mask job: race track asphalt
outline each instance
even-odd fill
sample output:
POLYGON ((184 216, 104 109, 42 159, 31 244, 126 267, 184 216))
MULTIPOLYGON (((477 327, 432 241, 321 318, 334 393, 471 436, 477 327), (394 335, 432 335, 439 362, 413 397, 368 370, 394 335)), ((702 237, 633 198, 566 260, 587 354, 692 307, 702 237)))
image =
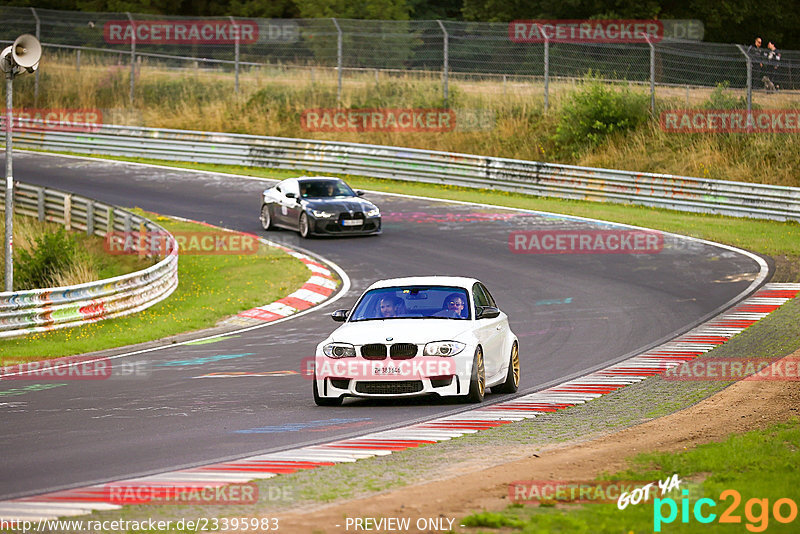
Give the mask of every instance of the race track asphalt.
MULTIPOLYGON (((290 246, 299 246, 339 264, 351 278, 352 288, 339 302, 301 317, 208 344, 174 346, 122 359, 127 362, 147 362, 148 376, 132 379, 65 381, 59 387, 0 398, 0 424, 3 429, 0 469, 0 499, 107 481, 325 441, 435 417, 471 407, 429 398, 395 402, 349 401, 337 408, 316 408, 311 395, 311 382, 299 375, 225 378, 195 378, 214 372, 299 370, 303 359, 312 356, 316 344, 337 326, 327 315, 334 309, 349 307, 368 284, 380 278, 413 275, 462 275, 480 278, 492 292, 521 342, 522 390, 531 392, 559 379, 580 374, 646 348, 669 335, 680 333, 748 288, 760 268, 751 257, 709 245, 666 238, 662 251, 644 254, 519 254, 509 251, 509 232, 521 230, 606 229, 611 228, 575 219, 484 207, 368 193, 367 197, 382 208, 385 232, 380 237, 302 240, 292 231, 262 232, 258 219, 261 192, 268 182, 229 176, 19 152, 14 159, 14 178, 19 181, 62 189, 114 204, 195 219, 261 235, 290 246)), ((0 391, 16 388, 23 382, 5 382, 0 391)), ((487 403, 509 396, 487 395, 487 403)))

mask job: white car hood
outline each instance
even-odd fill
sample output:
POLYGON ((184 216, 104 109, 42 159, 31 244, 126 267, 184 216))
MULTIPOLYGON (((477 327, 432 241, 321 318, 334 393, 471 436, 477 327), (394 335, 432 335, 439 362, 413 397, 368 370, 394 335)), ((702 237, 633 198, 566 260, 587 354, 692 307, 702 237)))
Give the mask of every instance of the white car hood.
POLYGON ((407 343, 422 344, 433 341, 457 340, 465 333, 471 331, 474 326, 470 320, 414 318, 394 319, 360 321, 345 324, 331 334, 330 339, 335 342, 342 342, 360 345, 371 343, 387 343, 387 338, 391 338, 391 343, 407 343))

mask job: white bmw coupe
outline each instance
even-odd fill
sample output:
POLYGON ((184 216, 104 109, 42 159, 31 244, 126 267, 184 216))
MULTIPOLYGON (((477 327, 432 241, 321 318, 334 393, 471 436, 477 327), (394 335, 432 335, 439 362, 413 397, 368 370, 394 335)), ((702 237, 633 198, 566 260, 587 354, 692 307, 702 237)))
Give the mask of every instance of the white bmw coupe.
POLYGON ((345 397, 395 397, 433 394, 459 397, 468 402, 482 402, 487 386, 494 392, 513 393, 518 389, 520 378, 520 363, 517 338, 509 327, 508 320, 484 285, 475 278, 431 276, 390 279, 373 283, 359 299, 352 310, 338 310, 331 315, 334 321, 345 322, 316 348, 312 393, 317 406, 339 406, 345 397))

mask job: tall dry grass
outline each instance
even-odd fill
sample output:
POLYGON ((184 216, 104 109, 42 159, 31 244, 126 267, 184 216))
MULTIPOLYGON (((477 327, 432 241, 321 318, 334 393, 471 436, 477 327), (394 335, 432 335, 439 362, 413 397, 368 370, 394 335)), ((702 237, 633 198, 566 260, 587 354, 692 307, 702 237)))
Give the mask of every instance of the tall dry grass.
MULTIPOLYGON (((554 140, 563 102, 569 101, 571 92, 580 87, 580 82, 555 80, 550 84, 550 110, 544 114, 541 82, 509 78, 480 79, 451 77, 449 106, 456 110, 457 120, 481 113, 492 118, 488 122, 446 133, 408 132, 308 132, 301 127, 300 117, 304 109, 338 107, 335 71, 321 69, 268 67, 241 71, 239 95, 235 93, 233 73, 206 69, 166 69, 145 60, 138 66, 134 106, 129 105, 130 72, 126 56, 100 57, 83 54, 79 75, 72 54, 49 54, 40 67, 40 108, 102 108, 104 122, 169 128, 228 132, 384 144, 534 160, 783 185, 800 186, 800 134, 694 134, 666 133, 659 128, 657 118, 632 131, 608 137, 601 145, 574 153, 554 140)), ((435 108, 444 105, 439 75, 364 71, 345 75, 341 106, 352 108, 395 107, 435 108)), ((696 107, 709 100, 711 89, 658 88, 658 109, 696 107)), ((765 108, 800 108, 800 96, 793 94, 756 94, 755 102, 765 108)), ((19 77, 18 106, 33 107, 32 77, 19 77)), ((645 92, 648 88, 632 85, 632 90, 645 92)), ((730 91, 740 97, 742 91, 730 91)))
MULTIPOLYGON (((112 256, 105 252, 103 239, 95 236, 91 237, 79 232, 70 234, 76 239, 79 252, 74 257, 72 262, 64 269, 53 274, 44 287, 56 287, 86 283, 127 273, 149 266, 148 260, 132 256, 112 256)), ((13 240, 15 273, 21 264, 20 252, 25 251, 32 254, 37 245, 37 240, 45 234, 58 232, 62 227, 56 223, 40 222, 34 218, 25 216, 15 216, 13 223, 13 240)), ((5 288, 5 247, 0 245, 0 288, 5 288)), ((4 212, 0 211, 0 238, 4 243, 5 229, 4 212)), ((15 277, 15 290, 24 289, 36 289, 32 287, 18 287, 19 279, 15 277)))

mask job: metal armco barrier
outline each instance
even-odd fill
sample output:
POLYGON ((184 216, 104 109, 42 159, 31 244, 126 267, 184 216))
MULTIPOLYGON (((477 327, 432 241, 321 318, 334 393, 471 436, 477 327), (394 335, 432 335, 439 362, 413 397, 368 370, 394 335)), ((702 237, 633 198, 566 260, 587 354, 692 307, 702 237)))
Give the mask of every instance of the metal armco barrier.
MULTIPOLYGON (((91 235, 104 236, 110 232, 124 232, 137 238, 137 249, 148 251, 152 243, 155 250, 167 250, 165 257, 147 269, 109 279, 71 286, 0 293, 0 339, 74 326, 135 313, 153 305, 169 296, 178 285, 178 258, 176 241, 163 227, 131 212, 90 199, 65 192, 16 182, 14 197, 15 213, 62 224, 68 229, 82 230, 91 235), (151 243, 152 236, 161 241, 151 243)), ((4 190, 0 195, 0 199, 4 199, 4 190)))
POLYGON ((686 211, 778 220, 800 220, 800 188, 714 180, 659 174, 612 170, 386 146, 286 138, 105 125, 88 125, 92 132, 80 133, 49 130, 15 129, 14 140, 15 146, 29 149, 187 161, 214 164, 226 164, 327 173, 336 173, 510 191, 534 195, 573 199, 627 203, 686 211))

